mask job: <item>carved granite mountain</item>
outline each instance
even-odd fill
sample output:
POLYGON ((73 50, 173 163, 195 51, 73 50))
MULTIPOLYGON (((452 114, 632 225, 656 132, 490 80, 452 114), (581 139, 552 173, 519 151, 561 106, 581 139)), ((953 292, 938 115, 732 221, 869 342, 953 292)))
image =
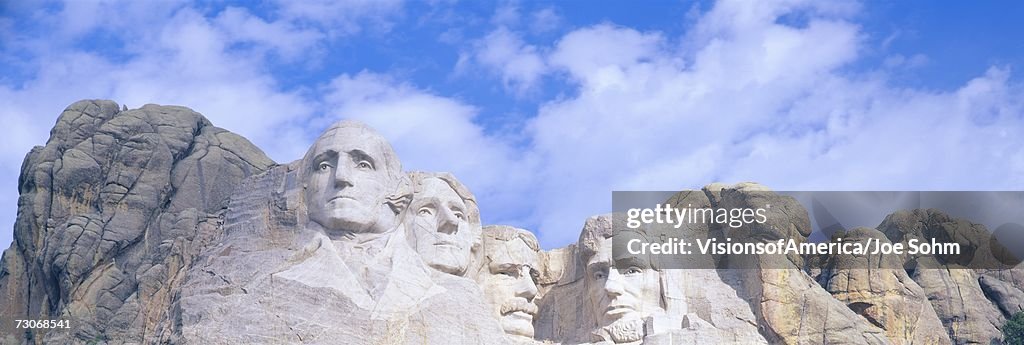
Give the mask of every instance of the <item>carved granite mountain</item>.
MULTIPOLYGON (((1000 341, 1002 335, 1000 329, 1005 320, 998 308, 988 299, 979 282, 979 275, 972 269, 918 269, 910 271, 910 277, 920 285, 939 318, 945 327, 953 344, 987 344, 1000 341)), ((934 209, 920 209, 909 211, 898 211, 886 217, 878 227, 892 243, 905 243, 914 237, 920 240, 931 238, 955 238, 964 245, 981 246, 974 240, 983 237, 974 234, 987 232, 984 226, 961 219, 956 219, 934 209)), ((973 258, 932 255, 922 255, 909 260, 921 262, 917 266, 926 267, 966 266, 973 258)))
MULTIPOLYGON (((696 258, 704 269, 671 269, 654 260, 621 270, 614 268, 610 244, 616 219, 605 214, 584 220, 577 244, 542 251, 530 231, 507 226, 483 226, 474 195, 451 174, 402 171, 399 159, 385 139, 366 125, 343 120, 327 129, 304 156, 288 164, 276 164, 244 138, 214 126, 201 115, 184 107, 148 105, 130 111, 111 101, 77 101, 60 115, 48 142, 27 154, 19 181, 20 194, 14 244, 3 253, 0 270, 0 344, 236 344, 240 343, 343 344, 934 344, 999 343, 1001 322, 1024 307, 1022 268, 979 270, 956 267, 976 258, 951 256, 883 257, 771 255, 712 255, 696 258), (15 320, 70 320, 70 329, 16 328, 15 320), (881 260, 935 264, 944 269, 900 269, 881 260), (809 262, 825 264, 811 270, 809 262)), ((812 232, 807 211, 795 200, 753 183, 717 184, 679 193, 666 202, 677 206, 743 208, 772 204, 766 223, 733 229, 720 224, 698 224, 684 229, 697 238, 789 238, 804 242, 812 232)), ((845 233, 852 238, 873 238, 892 242, 986 231, 982 226, 928 209, 895 212, 875 229, 859 228, 845 233)))
MULTIPOLYGON (((829 256, 821 273, 817 278, 819 283, 837 299, 844 303, 871 323, 885 330, 887 338, 894 344, 950 344, 950 340, 922 288, 908 276, 905 270, 891 268, 903 266, 900 258, 892 254, 868 255, 837 255, 829 256)), ((869 228, 857 228, 852 230, 834 235, 848 241, 864 241, 871 237, 885 243, 890 242, 880 231, 869 228)))
POLYGON ((19 184, 20 197, 14 244, 4 252, 0 280, 0 314, 0 331, 8 341, 34 343, 77 343, 93 341, 120 343, 162 342, 176 325, 167 315, 184 273, 191 267, 193 258, 218 236, 221 212, 230 193, 245 177, 263 172, 275 163, 243 137, 213 126, 201 115, 185 107, 148 105, 139 109, 124 110, 112 101, 79 101, 68 107, 60 116, 46 145, 34 148, 25 159, 19 184), (13 319, 70 319, 70 332, 15 329, 13 319))

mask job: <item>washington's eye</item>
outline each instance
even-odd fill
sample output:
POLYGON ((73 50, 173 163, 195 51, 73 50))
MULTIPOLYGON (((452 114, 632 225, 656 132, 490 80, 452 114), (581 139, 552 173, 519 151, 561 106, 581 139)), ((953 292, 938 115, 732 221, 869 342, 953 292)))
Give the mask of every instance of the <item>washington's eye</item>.
POLYGON ((363 161, 359 161, 357 164, 358 168, 363 169, 373 169, 373 165, 369 162, 364 160, 363 161))
POLYGON ((640 268, 635 266, 632 266, 628 268, 625 273, 628 274, 639 274, 643 272, 644 271, 640 268))
POLYGON ((322 162, 318 164, 318 169, 322 171, 326 171, 330 169, 331 167, 332 166, 328 163, 326 162, 322 162))
POLYGON ((418 215, 425 216, 429 216, 433 215, 433 210, 429 208, 425 207, 423 208, 421 208, 417 211, 418 215))

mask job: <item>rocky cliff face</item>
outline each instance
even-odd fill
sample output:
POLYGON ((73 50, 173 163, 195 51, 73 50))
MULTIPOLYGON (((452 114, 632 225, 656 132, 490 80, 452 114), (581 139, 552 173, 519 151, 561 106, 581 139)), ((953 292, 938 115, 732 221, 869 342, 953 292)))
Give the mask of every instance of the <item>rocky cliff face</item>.
POLYGON ((268 170, 274 163, 246 139, 216 127, 201 115, 184 107, 149 105, 129 111, 110 101, 80 101, 68 107, 59 118, 46 145, 34 148, 26 157, 19 182, 20 197, 14 244, 4 252, 0 278, 0 312, 5 316, 0 323, 0 331, 8 341, 34 343, 127 342, 161 342, 176 325, 167 315, 183 274, 192 266, 192 259, 218 236, 225 200, 244 178, 268 170), (71 332, 15 329, 13 319, 62 319, 71 321, 71 332))
MULTIPOLYGON (((313 168, 331 169, 341 161, 308 162, 313 156, 278 166, 244 138, 214 126, 201 115, 183 107, 149 105, 129 111, 110 101, 83 101, 70 105, 59 118, 46 145, 34 148, 26 157, 19 182, 20 197, 14 244, 2 254, 0 279, 0 344, 80 343, 310 343, 385 344, 606 343, 685 344, 998 344, 1002 321, 1024 308, 1024 269, 976 270, 959 267, 976 258, 955 257, 757 256, 700 258, 720 268, 676 270, 647 267, 644 274, 657 282, 658 314, 643 310, 641 319, 604 325, 592 311, 597 290, 586 266, 613 221, 607 214, 582 221, 581 243, 548 251, 537 251, 535 239, 507 227, 490 227, 492 234, 472 222, 473 209, 451 209, 462 215, 433 223, 439 233, 470 232, 472 268, 460 273, 431 269, 428 255, 408 243, 418 217, 439 212, 416 198, 435 189, 427 182, 398 178, 398 191, 409 198, 388 197, 399 230, 371 239, 325 231, 310 219, 313 168), (14 319, 70 319, 71 330, 15 328, 14 319), (489 305, 501 293, 485 287, 513 287, 512 276, 531 274, 534 285, 518 286, 509 304, 489 305), (533 336, 507 335, 509 326, 532 316, 533 336), (899 262, 922 263, 898 270, 899 262), (499 283, 481 283, 487 273, 499 283), (457 228, 439 230, 461 221, 457 228)), ((769 192, 763 185, 744 183, 736 185, 712 184, 699 191, 680 192, 667 202, 678 206, 743 208, 772 203, 767 223, 738 230, 715 224, 694 226, 690 235, 703 238, 762 236, 806 241, 812 230, 807 212, 794 199, 769 192)), ((849 239, 870 238, 892 243, 986 231, 983 227, 930 209, 895 212, 876 228, 857 228, 841 234, 849 239)), ((451 190, 431 197, 474 202, 470 193, 449 175, 444 175, 451 190)), ((352 184, 337 177, 330 184, 352 184)), ((326 132, 323 141, 338 144, 326 132)))

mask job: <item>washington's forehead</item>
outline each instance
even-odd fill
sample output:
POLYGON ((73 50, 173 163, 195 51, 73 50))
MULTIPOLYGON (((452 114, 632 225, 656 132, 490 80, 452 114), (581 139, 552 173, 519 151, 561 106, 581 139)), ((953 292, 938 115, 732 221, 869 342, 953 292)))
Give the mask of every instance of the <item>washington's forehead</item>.
POLYGON ((343 127, 329 130, 322 135, 314 144, 314 148, 317 153, 329 151, 344 152, 355 150, 359 150, 378 157, 382 154, 381 149, 386 143, 385 139, 378 134, 374 132, 359 128, 343 127))

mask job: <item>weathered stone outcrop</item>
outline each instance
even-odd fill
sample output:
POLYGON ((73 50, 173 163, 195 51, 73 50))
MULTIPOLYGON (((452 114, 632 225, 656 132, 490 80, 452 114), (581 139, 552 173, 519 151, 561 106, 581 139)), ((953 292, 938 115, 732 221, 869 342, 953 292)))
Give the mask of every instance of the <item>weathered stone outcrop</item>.
POLYGON ((10 341, 20 339, 29 343, 130 342, 160 342, 170 333, 175 323, 167 317, 183 274, 191 267, 193 258, 218 236, 224 203, 240 181, 275 164, 246 139, 216 127, 198 113, 184 107, 149 105, 129 111, 110 101, 80 101, 68 107, 59 118, 46 145, 32 149, 25 159, 19 184, 20 198, 14 245, 4 252, 0 281, 1 332, 10 341), (13 319, 70 319, 71 331, 55 331, 15 329, 13 319))
MULTIPOLYGON (((894 344, 949 344, 950 340, 946 334, 941 322, 929 302, 922 288, 907 275, 897 255, 883 253, 876 255, 836 255, 828 257, 818 280, 825 289, 872 324, 885 330, 886 337, 894 344)), ((889 243, 888 239, 878 230, 867 228, 857 228, 849 231, 837 233, 832 237, 842 237, 844 242, 865 242, 869 239, 875 239, 883 243, 889 243)))
MULTIPOLYGON (((979 276, 974 270, 962 268, 974 260, 974 256, 960 255, 907 255, 902 259, 910 268, 910 277, 922 287, 935 312, 942 322, 953 344, 988 344, 1001 341, 1002 336, 1000 328, 1005 320, 999 309, 988 300, 979 282, 979 276)), ((911 238, 924 242, 932 238, 957 241, 963 248, 960 253, 974 253, 966 247, 980 247, 986 244, 977 239, 987 238, 982 235, 987 231, 983 225, 951 217, 932 208, 906 211, 898 211, 886 217, 877 228, 893 243, 907 243, 911 238)))
MULTIPOLYGON (((798 256, 764 255, 752 255, 745 257, 732 256, 728 259, 745 260, 731 264, 743 267, 736 270, 738 278, 734 287, 740 294, 745 295, 756 317, 762 334, 771 343, 796 344, 828 344, 832 343, 853 344, 886 344, 890 342, 885 336, 884 331, 856 313, 825 290, 802 269, 803 258, 798 256)), ((762 238, 768 240, 781 238, 803 240, 811 233, 810 223, 806 210, 794 199, 768 192, 766 187, 751 183, 744 183, 734 186, 715 184, 704 188, 713 206, 724 208, 756 208, 770 206, 765 224, 753 224, 738 231, 720 230, 725 235, 740 238, 762 238)))

